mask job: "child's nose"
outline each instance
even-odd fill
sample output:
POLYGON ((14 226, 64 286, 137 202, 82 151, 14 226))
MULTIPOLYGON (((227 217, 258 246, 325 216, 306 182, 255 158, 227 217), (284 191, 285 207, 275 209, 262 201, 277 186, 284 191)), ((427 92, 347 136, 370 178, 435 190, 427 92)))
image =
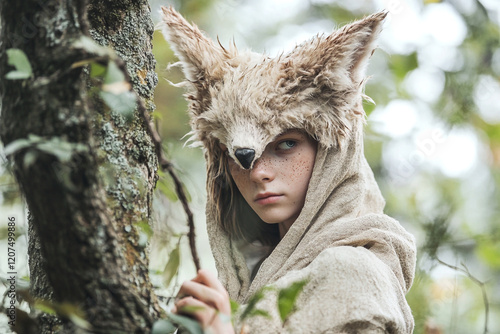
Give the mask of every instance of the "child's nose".
POLYGON ((264 154, 254 162, 254 166, 250 171, 250 179, 255 182, 268 182, 274 180, 275 176, 275 171, 272 164, 271 160, 269 159, 264 154))

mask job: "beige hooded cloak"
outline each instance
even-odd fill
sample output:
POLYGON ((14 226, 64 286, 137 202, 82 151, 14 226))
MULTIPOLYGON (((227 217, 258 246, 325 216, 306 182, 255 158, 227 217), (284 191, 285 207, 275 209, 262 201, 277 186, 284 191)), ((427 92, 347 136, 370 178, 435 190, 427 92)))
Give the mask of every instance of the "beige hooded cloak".
POLYGON ((193 137, 204 146, 207 163, 207 227, 219 277, 232 299, 244 304, 263 287, 270 286, 277 289, 266 290, 257 308, 267 311, 272 317, 255 316, 237 324, 236 332, 257 333, 412 333, 414 324, 412 314, 405 297, 413 281, 416 257, 414 238, 395 220, 383 214, 384 201, 363 152, 363 112, 361 103, 366 63, 374 48, 374 42, 386 13, 377 13, 343 28, 328 36, 318 36, 309 42, 298 46, 288 54, 273 58, 249 52, 240 53, 234 48, 227 49, 216 45, 171 8, 163 8, 164 34, 181 60, 186 75, 193 137), (221 222, 220 213, 228 209, 228 203, 218 197, 227 190, 227 171, 222 167, 223 155, 221 144, 227 147, 229 156, 238 162, 233 153, 238 148, 252 148, 256 154, 249 169, 272 139, 290 128, 301 128, 318 141, 318 150, 303 209, 297 219, 277 245, 261 264, 252 281, 247 242, 233 240, 221 222), (305 278, 308 282, 298 297, 294 311, 283 324, 276 307, 277 291, 305 278))

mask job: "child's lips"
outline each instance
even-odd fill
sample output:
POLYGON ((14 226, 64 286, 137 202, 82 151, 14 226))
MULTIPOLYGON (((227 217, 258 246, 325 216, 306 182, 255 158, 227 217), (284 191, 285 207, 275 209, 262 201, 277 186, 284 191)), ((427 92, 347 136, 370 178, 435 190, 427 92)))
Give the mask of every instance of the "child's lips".
POLYGON ((280 200, 283 195, 274 193, 261 193, 256 196, 255 202, 262 205, 274 203, 280 200))

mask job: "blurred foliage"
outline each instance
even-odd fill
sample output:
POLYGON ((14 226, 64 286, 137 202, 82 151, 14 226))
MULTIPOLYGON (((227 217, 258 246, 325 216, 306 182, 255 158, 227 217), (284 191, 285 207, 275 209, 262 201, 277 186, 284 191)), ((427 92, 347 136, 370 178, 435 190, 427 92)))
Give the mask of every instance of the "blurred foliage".
POLYGON ((13 175, 10 170, 9 165, 4 161, 0 166, 0 204, 7 206, 12 206, 20 203, 20 194, 18 186, 13 175))
POLYGON ((157 71, 159 79, 154 98, 157 108, 156 112, 161 116, 156 120, 159 125, 160 134, 166 141, 179 141, 189 130, 189 120, 186 112, 187 104, 182 95, 182 90, 172 86, 169 82, 176 83, 182 81, 184 77, 178 67, 174 67, 167 69, 168 65, 176 62, 177 60, 168 46, 160 31, 156 30, 154 33, 153 40, 154 45, 153 52, 157 61, 157 71))
MULTIPOLYGON (((439 102, 434 110, 437 114, 452 124, 471 122, 473 118, 477 115, 477 108, 472 93, 478 83, 478 79, 479 75, 484 74, 493 75, 492 64, 493 56, 494 52, 500 48, 500 33, 498 23, 492 22, 489 16, 487 9, 482 5, 481 1, 475 1, 477 8, 471 15, 461 15, 468 28, 468 34, 460 49, 461 54, 464 58, 463 62, 464 66, 459 70, 454 72, 446 72, 446 83, 444 91, 439 102)), ((459 1, 449 1, 452 4, 459 1)), ((499 129, 497 126, 497 133, 499 129)))
POLYGON ((298 281, 293 283, 288 287, 283 289, 278 292, 278 308, 281 320, 284 324, 289 316, 294 312, 295 308, 295 303, 300 293, 308 282, 308 280, 298 281))

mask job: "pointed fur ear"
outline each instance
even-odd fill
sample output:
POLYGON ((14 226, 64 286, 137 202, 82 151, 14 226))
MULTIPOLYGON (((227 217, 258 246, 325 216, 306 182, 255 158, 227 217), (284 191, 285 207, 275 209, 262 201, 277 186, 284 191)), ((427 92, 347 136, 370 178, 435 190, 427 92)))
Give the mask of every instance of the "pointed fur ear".
POLYGON ((336 38, 342 46, 345 56, 344 60, 346 66, 349 66, 349 71, 354 83, 361 83, 364 79, 368 62, 376 47, 376 40, 382 28, 383 21, 388 13, 385 11, 373 14, 361 20, 346 26, 336 33, 336 38))
POLYGON ((330 73, 338 77, 339 71, 346 71, 354 85, 362 83, 365 75, 366 68, 368 61, 376 46, 375 43, 377 37, 381 30, 383 20, 387 16, 387 12, 380 12, 371 15, 363 19, 347 25, 327 36, 319 36, 306 43, 297 46, 294 50, 289 53, 287 58, 294 62, 294 68, 299 70, 300 75, 309 75, 314 77, 320 74, 330 73))
POLYGON ((163 27, 162 31, 166 40, 168 41, 177 57, 179 58, 183 66, 184 73, 187 79, 193 82, 205 79, 216 79, 222 76, 226 50, 224 48, 216 46, 212 40, 204 36, 197 26, 189 24, 180 14, 171 7, 162 7, 162 15, 163 27))

